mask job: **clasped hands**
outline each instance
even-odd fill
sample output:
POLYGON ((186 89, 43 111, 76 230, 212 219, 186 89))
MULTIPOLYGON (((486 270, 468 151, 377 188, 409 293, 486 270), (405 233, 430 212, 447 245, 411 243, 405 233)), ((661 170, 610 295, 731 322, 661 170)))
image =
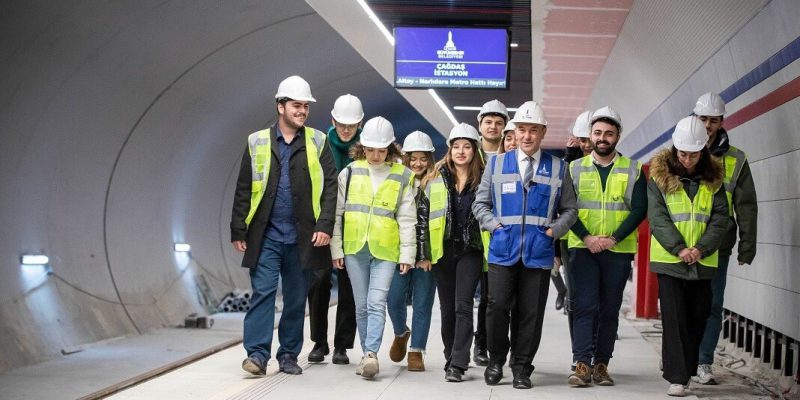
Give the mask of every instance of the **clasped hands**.
POLYGON ((694 247, 690 248, 684 248, 679 252, 678 257, 684 262, 691 265, 699 261, 702 257, 702 253, 697 248, 694 247))
POLYGON ((584 237, 584 243, 591 253, 599 253, 606 250, 610 249, 616 245, 616 240, 611 236, 602 236, 588 235, 584 237))

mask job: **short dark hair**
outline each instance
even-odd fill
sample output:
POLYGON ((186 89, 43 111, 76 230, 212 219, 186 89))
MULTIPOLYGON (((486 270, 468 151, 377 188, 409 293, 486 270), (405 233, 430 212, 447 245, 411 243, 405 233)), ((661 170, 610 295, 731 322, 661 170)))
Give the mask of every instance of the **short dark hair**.
POLYGON ((277 103, 285 105, 285 104, 293 99, 286 97, 279 97, 281 98, 277 98, 276 101, 277 103))
POLYGON ((504 115, 496 112, 489 112, 482 114, 480 118, 479 124, 482 123, 483 118, 487 116, 492 116, 501 117, 504 121, 504 123, 508 124, 508 120, 507 116, 504 115))
POLYGON ((597 122, 603 122, 611 125, 616 127, 617 129, 617 133, 620 133, 621 129, 621 127, 617 121, 608 117, 600 117, 598 118, 593 120, 592 122, 592 126, 597 122))

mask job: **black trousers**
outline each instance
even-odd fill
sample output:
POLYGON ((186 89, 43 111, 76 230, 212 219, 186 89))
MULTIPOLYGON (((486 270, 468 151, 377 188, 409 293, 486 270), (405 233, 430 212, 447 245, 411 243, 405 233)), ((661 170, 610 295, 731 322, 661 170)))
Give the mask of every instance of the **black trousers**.
POLYGON ((488 302, 488 272, 482 272, 480 280, 480 300, 478 308, 478 313, 476 329, 474 336, 475 338, 475 345, 477 348, 486 349, 487 347, 486 313, 488 302))
POLYGON ((451 366, 456 367, 464 371, 468 369, 473 335, 473 308, 475 291, 481 275, 483 257, 481 251, 469 250, 465 253, 455 257, 446 251, 443 257, 433 268, 439 299, 441 315, 441 334, 444 346, 444 355, 446 360, 445 369, 451 366))
POLYGON ((533 371, 532 361, 538 349, 541 339, 544 314, 550 285, 550 270, 544 269, 526 268, 521 261, 510 267, 489 264, 489 280, 487 318, 488 347, 491 363, 500 365, 505 364, 509 348, 511 348, 511 359, 509 363, 515 375, 529 376, 533 371), (509 329, 511 329, 511 341, 509 341, 509 329), (510 323, 512 313, 514 324, 510 323))
MULTIPOLYGON (((316 343, 327 343, 329 301, 332 285, 331 281, 332 269, 316 270, 313 276, 308 295, 310 330, 311 340, 316 343)), ((334 347, 348 349, 353 348, 356 331, 355 307, 352 289, 347 271, 343 270, 337 270, 338 300, 334 338, 334 347)))
POLYGON ((691 376, 696 374, 699 355, 699 346, 704 334, 706 321, 710 313, 712 298, 711 280, 685 280, 663 274, 658 274, 659 292, 659 299, 661 308, 663 331, 662 344, 663 378, 672 384, 687 384, 691 376))

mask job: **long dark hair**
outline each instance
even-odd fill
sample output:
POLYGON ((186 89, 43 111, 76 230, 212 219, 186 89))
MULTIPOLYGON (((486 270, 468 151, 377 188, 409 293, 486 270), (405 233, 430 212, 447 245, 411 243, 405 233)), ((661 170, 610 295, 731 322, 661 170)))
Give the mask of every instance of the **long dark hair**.
POLYGON ((695 167, 695 174, 690 174, 680 162, 678 158, 678 151, 676 147, 672 146, 669 158, 668 157, 667 163, 670 173, 682 178, 691 178, 697 175, 700 175, 702 180, 710 183, 715 181, 718 177, 719 165, 713 158, 707 146, 702 149, 700 159, 695 167))
POLYGON ((403 154, 402 160, 402 164, 411 170, 411 162, 410 158, 412 153, 416 152, 420 152, 425 154, 428 159, 428 163, 425 174, 426 176, 434 170, 436 162, 435 157, 433 152, 414 151, 410 151, 403 154))
MULTIPOLYGON (((471 139, 467 139, 474 151, 473 157, 468 166, 468 176, 465 186, 472 190, 476 190, 480 182, 485 165, 484 160, 485 156, 480 153, 482 151, 477 142, 471 139)), ((422 186, 425 187, 429 181, 433 179, 441 168, 446 168, 450 174, 454 178, 453 185, 456 185, 457 174, 456 167, 452 159, 452 147, 448 147, 448 151, 443 159, 436 163, 434 171, 423 180, 422 186)))

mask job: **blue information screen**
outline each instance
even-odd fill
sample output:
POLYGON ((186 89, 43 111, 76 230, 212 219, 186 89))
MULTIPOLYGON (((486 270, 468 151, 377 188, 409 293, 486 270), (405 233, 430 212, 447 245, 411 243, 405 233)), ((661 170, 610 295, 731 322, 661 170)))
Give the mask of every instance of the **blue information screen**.
POLYGON ((508 35, 506 29, 464 28, 396 27, 394 31, 395 45, 395 88, 460 88, 507 89, 508 61, 508 35))

